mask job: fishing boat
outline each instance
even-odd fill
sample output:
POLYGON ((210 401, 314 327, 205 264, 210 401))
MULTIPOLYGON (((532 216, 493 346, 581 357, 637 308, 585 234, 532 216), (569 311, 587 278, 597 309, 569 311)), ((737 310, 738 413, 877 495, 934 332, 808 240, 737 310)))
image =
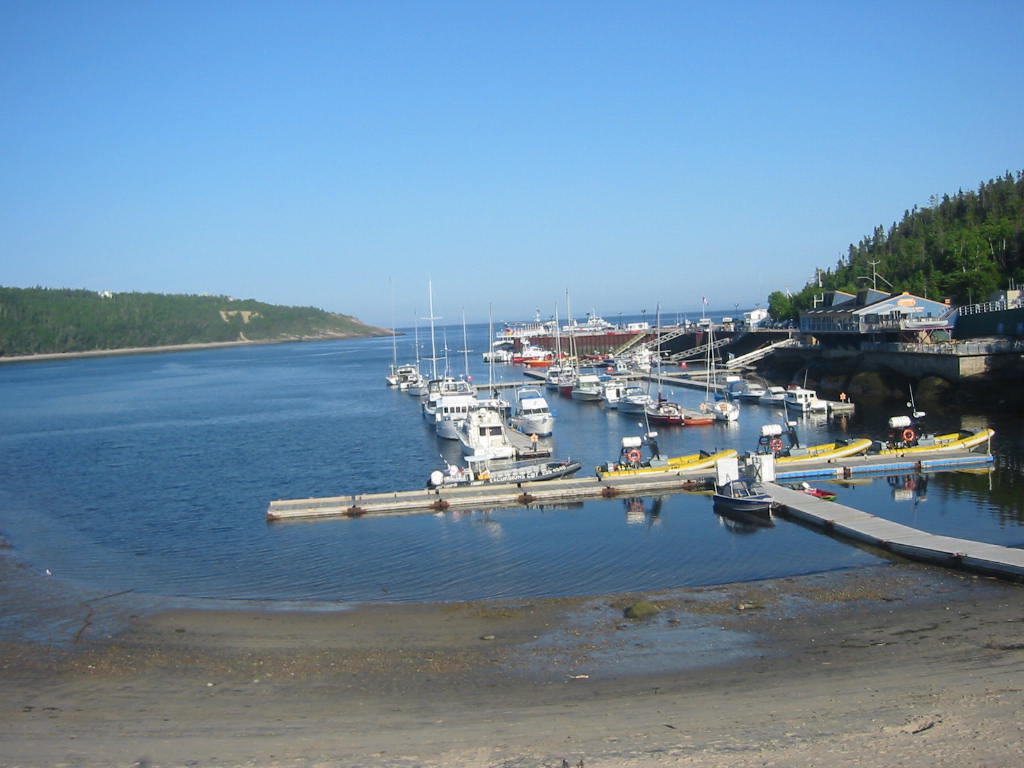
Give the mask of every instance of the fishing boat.
POLYGON ((427 489, 452 487, 535 482, 570 477, 580 470, 583 465, 577 461, 524 462, 509 464, 505 466, 494 466, 489 458, 474 456, 467 456, 467 467, 461 467, 447 463, 445 470, 434 470, 427 481, 427 489))
POLYGON ((783 402, 787 410, 799 413, 822 412, 827 411, 827 402, 818 398, 816 391, 801 387, 791 387, 785 390, 785 394, 783 402))
POLYGON ((649 432, 642 436, 629 436, 622 438, 622 445, 618 459, 596 467, 597 476, 602 480, 618 477, 625 477, 645 474, 707 469, 714 466, 721 459, 737 457, 737 451, 729 449, 711 453, 703 451, 698 453, 675 457, 661 457, 656 438, 658 432, 649 432), (645 457, 643 453, 643 447, 648 448, 649 455, 645 457))
POLYGON ((757 513, 770 513, 774 503, 772 496, 757 482, 749 479, 740 478, 729 481, 723 484, 717 484, 713 496, 713 500, 716 507, 734 512, 757 513))
POLYGON ((865 453, 871 447, 872 441, 866 438, 854 439, 838 439, 830 442, 804 447, 800 445, 794 422, 788 422, 785 426, 778 424, 762 425, 756 453, 774 455, 777 464, 790 464, 815 460, 826 461, 865 453))
POLYGON ((603 383, 601 398, 602 403, 606 408, 617 409, 619 401, 625 393, 628 385, 621 381, 612 378, 612 379, 603 383))
POLYGON ((534 388, 523 388, 516 391, 516 405, 510 422, 514 428, 526 434, 541 437, 545 437, 552 434, 555 421, 555 417, 550 408, 549 404, 540 391, 534 388))

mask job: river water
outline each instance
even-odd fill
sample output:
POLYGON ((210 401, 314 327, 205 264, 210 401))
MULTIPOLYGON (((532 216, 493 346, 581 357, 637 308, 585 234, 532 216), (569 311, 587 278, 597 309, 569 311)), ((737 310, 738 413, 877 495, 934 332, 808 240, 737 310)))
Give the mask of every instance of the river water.
MULTIPOLYGON (((770 528, 746 528, 717 516, 707 495, 683 493, 656 498, 597 500, 559 508, 478 510, 374 519, 266 523, 269 500, 421 488, 430 472, 460 455, 457 444, 439 440, 421 418, 418 400, 384 385, 393 350, 390 338, 285 344, 0 366, 0 534, 27 569, 89 592, 208 599, 320 603, 433 601, 583 595, 704 585, 876 566, 883 561, 874 555, 780 519, 770 528)), ((994 426, 995 471, 873 478, 848 485, 828 484, 845 503, 925 530, 1018 547, 1024 545, 1024 514, 1021 490, 1022 426, 1018 417, 952 413, 930 414, 933 429, 994 426)), ((559 417, 553 438, 555 457, 581 459, 585 473, 617 455, 621 437, 641 432, 635 418, 547 393, 559 417)), ((779 422, 780 413, 751 404, 736 424, 661 430, 661 453, 671 455, 728 447, 752 451, 763 423, 779 422)), ((843 422, 802 420, 799 429, 806 444, 841 435, 879 435, 896 405, 865 408, 843 422)), ((521 369, 505 365, 488 370, 479 359, 488 342, 487 325, 469 326, 469 369, 476 382, 522 379, 521 369)), ((666 395, 694 406, 703 393, 668 389, 666 395)), ((414 356, 411 336, 399 340, 400 363, 414 356)), ((462 340, 462 328, 449 328, 438 337, 462 340)), ((450 367, 462 374, 465 358, 455 354, 450 367)))

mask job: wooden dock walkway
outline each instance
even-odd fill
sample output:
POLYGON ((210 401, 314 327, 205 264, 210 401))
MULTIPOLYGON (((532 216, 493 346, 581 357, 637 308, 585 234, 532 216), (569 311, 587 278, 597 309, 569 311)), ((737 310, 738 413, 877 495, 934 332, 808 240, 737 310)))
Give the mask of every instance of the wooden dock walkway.
POLYGON ((913 560, 981 573, 1019 581, 1024 580, 1024 550, 929 533, 834 502, 824 500, 775 484, 769 484, 769 492, 782 507, 784 515, 814 526, 837 536, 868 544, 913 560))

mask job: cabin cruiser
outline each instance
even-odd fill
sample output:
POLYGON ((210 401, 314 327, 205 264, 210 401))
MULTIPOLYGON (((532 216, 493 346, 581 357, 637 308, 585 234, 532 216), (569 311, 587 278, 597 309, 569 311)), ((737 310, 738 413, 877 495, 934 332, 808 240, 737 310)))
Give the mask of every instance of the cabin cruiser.
POLYGON ((526 434, 544 437, 551 435, 554 427, 555 419, 547 401, 538 389, 531 388, 524 388, 516 391, 516 405, 510 422, 514 428, 526 434))

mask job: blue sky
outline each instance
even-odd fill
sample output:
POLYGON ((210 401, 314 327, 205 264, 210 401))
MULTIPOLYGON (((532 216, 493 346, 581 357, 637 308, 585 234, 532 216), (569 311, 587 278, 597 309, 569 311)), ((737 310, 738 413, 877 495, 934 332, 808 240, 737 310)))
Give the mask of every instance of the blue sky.
POLYGON ((851 243, 939 196, 1024 167, 1023 2, 587 2, 303 1, 192 2, 0 0, 0 285, 218 294, 346 312, 374 324, 407 326, 427 314, 427 280, 433 281, 435 314, 448 320, 525 319, 563 306, 569 290, 574 313, 698 312, 703 296, 716 308, 753 307, 774 290, 800 289, 820 266, 833 266, 851 243))

